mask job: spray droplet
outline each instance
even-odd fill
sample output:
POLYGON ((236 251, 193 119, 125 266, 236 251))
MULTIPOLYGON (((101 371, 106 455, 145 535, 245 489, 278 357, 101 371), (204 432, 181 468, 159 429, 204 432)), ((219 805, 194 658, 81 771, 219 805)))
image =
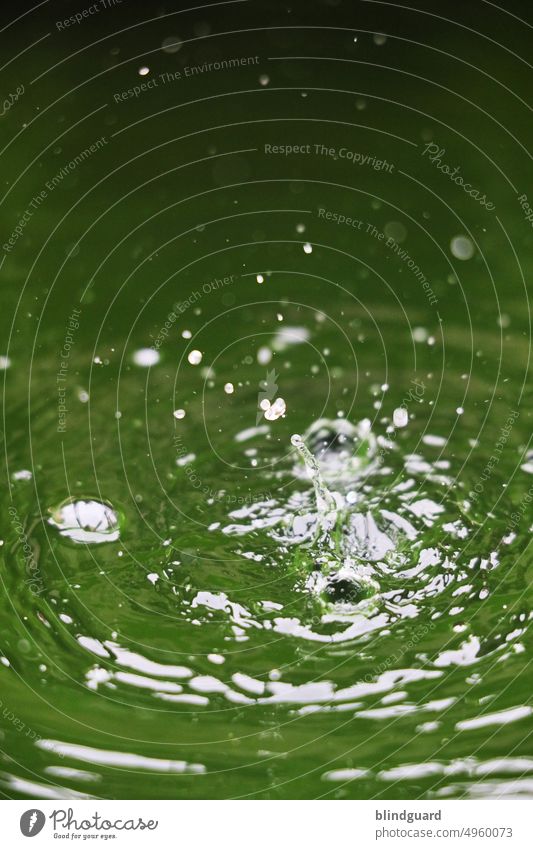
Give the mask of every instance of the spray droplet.
POLYGON ((274 402, 264 413, 265 419, 269 421, 273 421, 285 416, 286 410, 286 404, 283 398, 277 398, 274 402))
MULTIPOLYGON (((133 353, 133 362, 140 367, 150 367, 158 363, 160 359, 160 355, 158 351, 152 348, 143 348, 133 353)), ((96 363, 99 358, 95 358, 96 363)))
POLYGON ((399 407, 394 410, 393 415, 393 423, 396 428, 401 428, 405 427, 408 423, 408 415, 407 410, 403 407, 399 407))
POLYGON ((197 349, 191 351, 188 355, 188 360, 191 365, 199 365, 202 360, 202 353, 197 349))

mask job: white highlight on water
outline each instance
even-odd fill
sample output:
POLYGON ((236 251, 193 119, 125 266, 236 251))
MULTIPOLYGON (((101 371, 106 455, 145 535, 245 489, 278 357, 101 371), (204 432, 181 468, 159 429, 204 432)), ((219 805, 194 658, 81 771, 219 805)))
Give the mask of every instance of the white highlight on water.
MULTIPOLYGON (((141 367, 150 367, 158 363, 160 359, 160 355, 159 352, 152 348, 143 348, 134 352, 133 359, 134 364, 141 367)), ((95 358, 96 363, 99 358, 95 358)))

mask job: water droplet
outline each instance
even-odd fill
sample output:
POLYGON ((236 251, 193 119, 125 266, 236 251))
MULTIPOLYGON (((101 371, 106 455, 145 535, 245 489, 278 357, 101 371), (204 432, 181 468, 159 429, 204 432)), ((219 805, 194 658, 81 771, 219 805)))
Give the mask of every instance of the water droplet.
POLYGON ((185 416, 185 410, 180 408, 181 409, 176 409, 173 414, 176 419, 179 420, 183 419, 185 416))
POLYGON ((304 252, 307 254, 311 254, 313 249, 310 243, 305 243, 303 247, 304 252))
POLYGON ((202 360, 202 353, 196 349, 191 351, 188 355, 188 362, 192 365, 199 365, 202 360))
POLYGON ((273 355, 271 350, 268 347, 264 346, 258 349, 257 356, 257 360, 260 365, 264 365, 268 364, 271 360, 273 355))
POLYGON ((453 256, 463 261, 471 259, 474 254, 474 245, 468 237, 464 236, 455 236, 450 243, 450 249, 453 256))
POLYGON ((405 427, 408 423, 408 415, 407 410, 403 407, 399 407, 394 410, 393 415, 393 423, 396 428, 400 428, 405 427))
POLYGON ((140 367, 150 367, 158 363, 160 359, 160 355, 158 351, 152 348, 142 348, 133 353, 133 362, 140 367))
POLYGON ((224 385, 224 392, 227 394, 233 394, 234 392, 234 385, 230 382, 229 382, 224 385))
POLYGON ((264 282, 264 278, 263 275, 259 274, 256 277, 257 283, 261 284, 264 282))
POLYGON ((186 339, 190 339, 192 336, 192 335, 191 331, 186 329, 182 331, 182 338, 186 339))
POLYGON ((1 356, 0 357, 0 370, 5 370, 11 366, 11 361, 9 357, 3 355, 1 356))
POLYGON ((263 74, 259 77, 259 81, 262 86, 266 86, 269 84, 270 80, 269 76, 265 74, 263 74))
POLYGON ((138 71, 139 75, 144 76, 146 76, 149 72, 150 69, 146 66, 142 66, 138 71))
POLYGON ((76 543, 102 543, 113 542, 119 539, 120 532, 118 515, 110 505, 96 500, 67 500, 52 511, 48 523, 58 529, 61 536, 67 538, 76 543))
POLYGON ((301 234, 301 233, 305 232, 306 227, 305 226, 303 223, 300 223, 296 225, 296 231, 301 234))
POLYGON ((459 407, 455 409, 457 410, 456 411, 457 415, 461 415, 464 413, 464 409, 463 407, 459 407))
POLYGON ((379 33, 375 33, 373 37, 373 41, 377 46, 381 46, 385 44, 387 40, 387 36, 385 34, 379 33))
POLYGON ((269 421, 273 421, 285 416, 286 410, 286 403, 282 398, 278 398, 264 413, 265 418, 269 421))
POLYGON ((422 327, 414 327, 412 331, 412 337, 415 342, 422 343, 428 340, 428 332, 426 328, 422 327))

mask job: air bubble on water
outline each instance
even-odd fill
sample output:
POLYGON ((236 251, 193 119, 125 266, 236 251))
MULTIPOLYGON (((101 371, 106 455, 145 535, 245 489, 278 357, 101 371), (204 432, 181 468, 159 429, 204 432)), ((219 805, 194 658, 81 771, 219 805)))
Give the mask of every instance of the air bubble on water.
POLYGON ((307 242, 307 243, 304 244, 303 249, 306 254, 311 254, 313 249, 311 244, 307 242))
POLYGON ((143 348, 134 352, 132 360, 133 359, 134 364, 141 367, 150 367, 158 363, 160 359, 160 355, 158 351, 152 348, 143 348))
POLYGON ((150 69, 146 66, 141 66, 138 71, 139 75, 144 76, 145 76, 148 74, 150 69))
POLYGON ((234 392, 234 385, 230 382, 229 382, 224 385, 224 392, 227 394, 233 394, 234 392))
POLYGON ((393 415, 393 423, 396 428, 401 428, 405 427, 408 423, 408 414, 407 410, 403 407, 399 407, 394 410, 393 415))
POLYGON ((180 420, 184 418, 186 414, 184 409, 179 408, 181 409, 176 409, 173 413, 174 417, 178 420, 180 420))
POLYGON ((267 365, 271 360, 273 355, 271 350, 267 346, 263 346, 258 349, 257 356, 257 360, 260 365, 267 365))
POLYGON ((186 339, 190 339, 192 336, 192 334, 190 330, 186 329, 182 331, 182 338, 186 339))
POLYGON ((422 327, 414 327, 412 331, 412 337, 415 342, 422 343, 427 341, 428 337, 428 332, 426 328, 422 327))
POLYGON ((11 365, 11 361, 9 357, 8 357, 4 355, 0 356, 0 370, 4 370, 8 369, 11 365))
POLYGON ((180 38, 173 36, 169 36, 162 41, 161 48, 165 53, 172 54, 178 52, 181 47, 183 42, 180 38))
POLYGON ((464 261, 471 259, 475 252, 473 243, 467 236, 455 236, 450 243, 450 248, 452 255, 456 258, 464 261))
POLYGON ((373 37, 373 41, 377 46, 381 46, 385 44, 387 40, 387 36, 385 34, 381 33, 375 33, 373 37))
POLYGON ((202 354, 199 350, 195 349, 188 353, 188 362, 192 365, 199 365, 202 360, 202 354))
POLYGON ((68 500, 52 510, 47 522, 57 529, 62 537, 65 537, 76 543, 102 543, 113 542, 119 539, 120 532, 118 515, 110 505, 96 500, 68 500))
POLYGON ((264 413, 265 419, 269 421, 273 421, 285 416, 286 412, 286 404, 283 398, 277 398, 274 402, 264 413))
POLYGON ((263 74, 259 77, 259 81, 262 86, 266 86, 269 84, 270 80, 269 76, 265 74, 263 74))
POLYGON ((261 284, 264 282, 264 278, 263 275, 259 274, 256 277, 257 283, 261 284))

